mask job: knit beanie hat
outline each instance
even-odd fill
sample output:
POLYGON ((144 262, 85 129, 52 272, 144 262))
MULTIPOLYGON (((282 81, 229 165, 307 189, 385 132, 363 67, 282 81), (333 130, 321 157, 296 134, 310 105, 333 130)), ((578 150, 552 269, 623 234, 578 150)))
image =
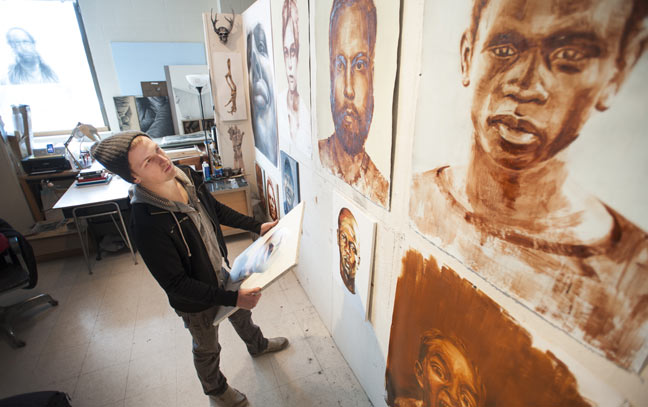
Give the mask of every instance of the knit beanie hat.
POLYGON ((132 141, 139 136, 145 136, 150 138, 150 136, 140 131, 125 131, 113 135, 101 141, 94 144, 91 148, 91 155, 107 169, 112 172, 118 175, 130 183, 134 183, 134 179, 131 173, 128 160, 128 154, 132 141))

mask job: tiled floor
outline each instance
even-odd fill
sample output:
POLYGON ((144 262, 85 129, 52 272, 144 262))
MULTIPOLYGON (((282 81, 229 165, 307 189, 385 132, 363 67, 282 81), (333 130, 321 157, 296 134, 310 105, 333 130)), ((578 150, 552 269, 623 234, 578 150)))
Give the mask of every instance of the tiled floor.
MULTIPOLYGON (((23 349, 11 349, 4 337, 0 339, 0 398, 26 392, 56 389, 72 395, 72 406, 122 407, 143 406, 186 407, 210 405, 196 376, 192 360, 190 337, 181 320, 170 307, 165 296, 140 259, 138 265, 134 265, 129 254, 108 256, 93 266, 94 275, 88 275, 81 256, 39 264, 39 283, 34 292, 23 291, 0 297, 0 304, 10 303, 38 292, 49 293, 61 303, 58 307, 41 309, 22 318, 15 329, 27 345, 23 349)), ((266 290, 253 314, 254 321, 261 326, 266 336, 288 336, 291 346, 279 353, 252 359, 228 321, 220 325, 220 342, 223 348, 221 366, 231 385, 246 393, 252 406, 371 406, 369 400, 346 363, 294 275, 291 271, 266 290)), ((251 242, 248 238, 232 238, 228 243, 232 259, 251 242)))

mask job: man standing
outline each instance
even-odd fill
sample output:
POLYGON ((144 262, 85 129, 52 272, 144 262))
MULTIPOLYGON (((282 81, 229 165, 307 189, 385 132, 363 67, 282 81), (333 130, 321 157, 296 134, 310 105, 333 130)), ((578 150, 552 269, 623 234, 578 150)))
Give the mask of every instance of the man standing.
POLYGON ((330 93, 331 111, 336 132, 327 139, 319 141, 319 154, 322 165, 372 199, 386 205, 389 184, 365 151, 365 146, 372 120, 374 102, 373 95, 373 77, 377 19, 375 6, 372 0, 334 0, 331 11, 329 26, 329 54, 331 86, 330 93))
POLYGON ((194 362, 199 379, 213 406, 240 407, 249 405, 246 396, 230 386, 219 368, 220 348, 218 341, 218 326, 212 325, 219 306, 236 306, 241 308, 228 318, 253 357, 283 349, 289 344, 286 338, 266 339, 258 326, 253 324, 250 309, 255 307, 261 295, 260 288, 229 291, 225 289, 230 274, 222 267, 223 260, 228 264, 227 251, 220 224, 236 227, 260 234, 266 233, 275 223, 260 223, 221 204, 212 197, 202 182, 201 175, 188 168, 182 169, 173 165, 162 149, 145 133, 130 131, 116 134, 92 146, 92 155, 108 169, 133 184, 131 226, 135 244, 150 272, 165 291, 172 306, 192 335, 194 362))
POLYGON ((37 83, 54 83, 58 82, 58 77, 54 71, 44 62, 35 47, 35 41, 31 34, 19 27, 15 27, 8 30, 6 34, 6 38, 15 56, 15 63, 9 66, 8 77, 7 82, 11 85, 37 83))

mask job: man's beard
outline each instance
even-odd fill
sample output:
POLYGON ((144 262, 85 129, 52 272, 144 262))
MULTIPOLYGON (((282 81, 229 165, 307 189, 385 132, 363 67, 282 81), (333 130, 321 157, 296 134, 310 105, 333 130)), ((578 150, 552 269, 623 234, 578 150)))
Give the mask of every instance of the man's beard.
POLYGON ((345 152, 350 155, 354 156, 363 151, 365 142, 368 136, 369 129, 371 125, 373 106, 373 100, 371 99, 368 103, 368 105, 363 118, 359 113, 356 107, 350 104, 346 104, 335 110, 333 116, 334 120, 335 132, 345 152), (349 115, 352 119, 351 123, 345 124, 345 117, 349 115))

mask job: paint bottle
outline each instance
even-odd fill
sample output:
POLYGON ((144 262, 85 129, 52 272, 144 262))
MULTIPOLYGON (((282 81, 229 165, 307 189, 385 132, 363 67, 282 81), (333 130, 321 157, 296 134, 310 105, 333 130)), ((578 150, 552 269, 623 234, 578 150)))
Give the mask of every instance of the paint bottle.
POLYGON ((203 176, 204 181, 209 181, 211 177, 210 176, 210 168, 208 163, 206 162, 202 162, 202 166, 203 176))

